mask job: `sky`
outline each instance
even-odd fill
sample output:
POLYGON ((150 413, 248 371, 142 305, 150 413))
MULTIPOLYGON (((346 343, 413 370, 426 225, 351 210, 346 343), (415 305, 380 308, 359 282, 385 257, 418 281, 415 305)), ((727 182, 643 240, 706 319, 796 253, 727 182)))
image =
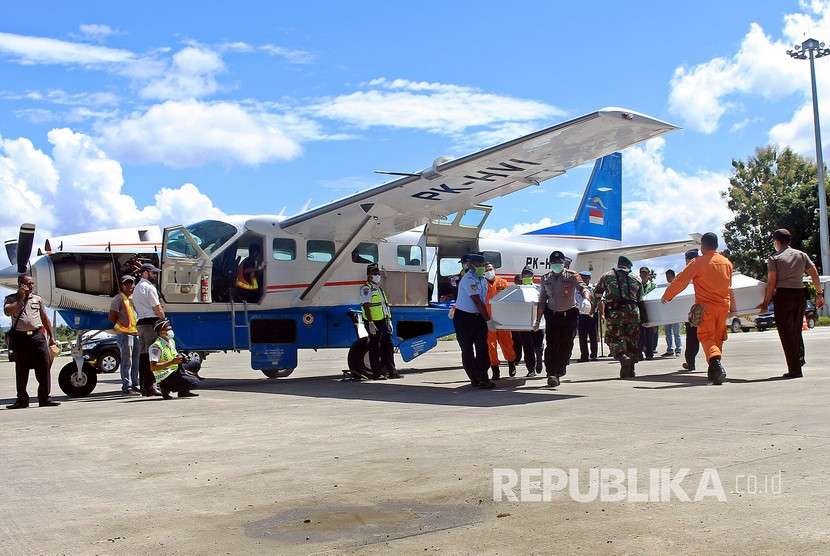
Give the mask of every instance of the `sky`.
MULTIPOLYGON (((810 36, 830 40, 830 2, 699 2, 594 2, 588 4, 528 1, 515 8, 498 1, 333 3, 237 2, 227 5, 184 2, 70 2, 45 7, 22 2, 6 7, 0 30, 0 236, 14 238, 21 221, 35 222, 42 236, 136 225, 188 223, 225 214, 292 214, 388 180, 373 170, 420 171, 440 156, 459 156, 607 106, 621 106, 675 123, 683 129, 623 151, 624 243, 679 240, 694 232, 719 231, 731 215, 720 193, 727 188, 732 158, 746 158, 766 143, 791 146, 808 157, 814 154, 807 62, 789 59, 784 50, 810 36)), ((505 236, 571 220, 591 170, 589 164, 543 185, 496 200, 485 234, 505 236)), ((830 59, 816 62, 820 103, 830 108, 830 59)))

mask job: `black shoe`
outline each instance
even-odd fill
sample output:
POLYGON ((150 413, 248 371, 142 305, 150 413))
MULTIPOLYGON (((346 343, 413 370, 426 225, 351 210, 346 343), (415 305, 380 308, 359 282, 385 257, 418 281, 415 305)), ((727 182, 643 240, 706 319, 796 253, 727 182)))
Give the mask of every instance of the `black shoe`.
POLYGON ((491 366, 492 374, 492 380, 499 380, 500 378, 500 370, 499 365, 493 365, 491 366))
POLYGON ((792 379, 799 378, 803 378, 803 374, 799 373, 800 374, 796 374, 789 372, 788 372, 784 374, 783 373, 782 378, 792 379))
POLYGON ((721 362, 720 358, 714 358, 709 362, 708 377, 713 385, 722 385, 726 377, 726 373, 724 368, 721 362))
POLYGON ((386 380, 387 378, 385 374, 377 373, 375 373, 372 378, 374 379, 372 380, 386 380))
POLYGON ((582 363, 587 362, 590 360, 586 357, 580 357, 577 361, 578 363, 582 363))
POLYGON ((395 370, 391 370, 393 371, 389 371, 388 376, 389 379, 399 379, 403 378, 403 376, 395 370))
POLYGON ((17 409, 26 408, 30 407, 28 402, 26 402, 17 401, 10 405, 6 405, 7 409, 17 409))
POLYGON ((495 383, 489 380, 487 380, 479 383, 477 386, 480 389, 492 389, 496 387, 495 383))
POLYGON ((557 387, 560 385, 560 381, 558 377, 554 376, 548 376, 547 379, 547 385, 550 387, 557 387))
POLYGON ((515 377, 516 375, 516 366, 514 362, 508 362, 508 368, 509 376, 511 377, 515 377))
POLYGON ((596 361, 598 360, 598 356, 594 354, 595 355, 591 355, 590 358, 591 361, 596 361))
POLYGON ((55 401, 51 400, 47 400, 43 402, 39 402, 39 407, 55 407, 61 405, 60 402, 55 401))
POLYGON ((173 398, 170 394, 171 391, 166 388, 162 387, 161 386, 161 390, 159 393, 164 400, 169 400, 173 398))
POLYGON ((534 377, 536 376, 536 372, 532 370, 529 370, 526 375, 526 377, 534 377))
POLYGON ((687 371, 692 372, 696 370, 695 366, 693 365, 690 366, 688 363, 683 363, 682 366, 683 369, 687 371))
POLYGON ((197 397, 200 395, 191 391, 187 391, 185 392, 179 392, 177 397, 180 398, 197 397))
POLYGON ((131 388, 131 390, 132 392, 141 394, 141 389, 138 387, 135 386, 131 388))
POLYGON ((149 393, 145 395, 149 396, 162 396, 162 392, 156 387, 155 386, 149 391, 149 393))

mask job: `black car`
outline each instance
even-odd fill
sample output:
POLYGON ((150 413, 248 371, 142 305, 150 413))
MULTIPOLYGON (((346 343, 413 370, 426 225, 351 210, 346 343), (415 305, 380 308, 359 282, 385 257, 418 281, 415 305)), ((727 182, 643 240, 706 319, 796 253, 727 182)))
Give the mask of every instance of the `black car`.
MULTIPOLYGON (((103 334, 89 337, 83 341, 83 350, 84 358, 100 373, 114 373, 119 369, 121 360, 117 337, 112 335, 101 335, 103 334)), ((191 359, 196 359, 202 362, 207 356, 207 352, 193 351, 195 352, 181 352, 191 359)))
MULTIPOLYGON (((757 316, 755 320, 757 330, 763 331, 769 328, 775 327, 774 308, 772 302, 768 307, 768 311, 757 316)), ((805 309, 804 316, 806 320, 808 328, 813 329, 818 321, 818 314, 815 305, 812 301, 808 300, 805 305, 805 309)))

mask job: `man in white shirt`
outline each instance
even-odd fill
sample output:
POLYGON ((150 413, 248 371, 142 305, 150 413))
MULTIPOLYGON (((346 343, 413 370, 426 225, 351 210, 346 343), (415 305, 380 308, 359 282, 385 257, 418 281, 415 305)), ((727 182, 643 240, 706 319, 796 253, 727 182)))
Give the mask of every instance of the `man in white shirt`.
POLYGON ((151 263, 144 263, 140 269, 140 280, 135 287, 132 298, 137 318, 137 327, 141 348, 141 355, 139 369, 139 378, 141 394, 145 396, 160 396, 161 394, 155 386, 148 355, 149 348, 155 341, 157 337, 154 328, 156 322, 165 318, 165 312, 161 305, 157 288, 152 282, 157 279, 160 270, 151 263))

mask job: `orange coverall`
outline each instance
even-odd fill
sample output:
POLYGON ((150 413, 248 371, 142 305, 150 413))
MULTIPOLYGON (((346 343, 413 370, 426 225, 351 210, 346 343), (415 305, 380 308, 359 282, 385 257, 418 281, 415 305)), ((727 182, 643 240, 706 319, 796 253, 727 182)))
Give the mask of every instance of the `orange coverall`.
MULTIPOLYGON (((508 330, 489 330, 487 339, 489 356, 491 365, 499 365, 500 362, 498 356, 497 345, 501 347, 502 352, 507 361, 511 362, 515 361, 516 357, 513 345, 512 333, 508 330)), ((494 281, 488 285, 488 290, 486 296, 486 303, 489 311, 490 309, 490 303, 493 297, 499 292, 507 288, 509 284, 502 278, 496 277, 494 281)))
POLYGON ((731 284, 733 265, 727 258, 717 252, 713 251, 693 259, 676 277, 669 285, 663 296, 664 301, 669 301, 682 291, 690 282, 694 284, 695 302, 703 306, 703 311, 697 334, 708 362, 712 357, 720 357, 722 353, 722 345, 727 335, 727 327, 726 323, 730 310, 732 297, 731 284))

